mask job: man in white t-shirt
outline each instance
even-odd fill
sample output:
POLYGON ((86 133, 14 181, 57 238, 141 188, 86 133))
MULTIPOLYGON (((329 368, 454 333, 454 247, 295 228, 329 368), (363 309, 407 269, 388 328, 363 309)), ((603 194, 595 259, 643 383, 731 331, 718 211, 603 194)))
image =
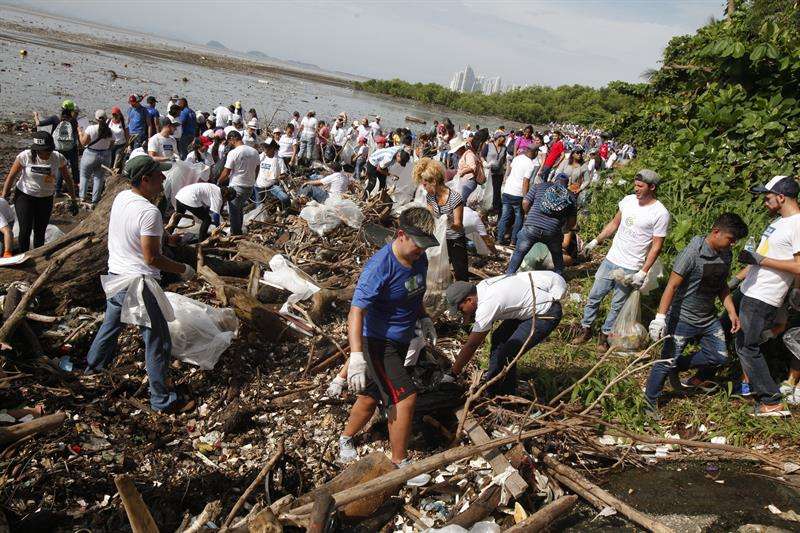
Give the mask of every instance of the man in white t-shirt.
MULTIPOLYGON (((159 162, 148 156, 140 156, 129 160, 123 173, 132 187, 119 193, 112 204, 108 228, 108 276, 100 277, 108 299, 103 323, 92 343, 87 358, 86 374, 94 374, 110 366, 117 353, 117 340, 124 326, 123 322, 138 325, 144 341, 146 367, 149 385, 151 407, 158 412, 187 412, 194 408, 195 402, 179 398, 169 387, 167 376, 170 361, 171 339, 167 322, 175 319, 172 308, 158 283, 162 271, 178 275, 187 281, 196 275, 193 267, 172 260, 162 254, 163 223, 160 211, 154 204, 163 189, 164 171, 170 168, 172 164, 159 162), (143 304, 145 312, 140 311, 143 304)), ((170 239, 167 244, 174 244, 177 239, 170 239)))
POLYGON ((231 109, 233 106, 228 107, 221 105, 214 109, 213 113, 215 117, 215 128, 225 128, 228 124, 232 112, 231 109))
POLYGON ((160 131, 148 139, 148 155, 158 162, 168 162, 174 160, 177 152, 177 140, 173 137, 174 127, 172 120, 168 117, 163 117, 159 119, 160 131))
POLYGON ((310 176, 310 180, 305 182, 301 187, 298 195, 310 197, 320 203, 324 203, 329 197, 340 198, 351 186, 352 180, 349 175, 342 172, 341 165, 337 160, 329 165, 335 171, 324 177, 315 174, 310 176))
POLYGON ((510 242, 515 245, 517 234, 523 225, 524 217, 522 202, 528 191, 535 168, 533 160, 536 152, 534 147, 530 144, 523 153, 514 157, 511 163, 511 170, 501 187, 501 199, 502 207, 501 214, 498 220, 496 239, 499 244, 508 244, 509 240, 505 238, 509 225, 511 225, 510 242))
POLYGON ((609 347, 607 338, 613 327, 618 314, 631 292, 642 287, 649 271, 662 251, 670 219, 668 211, 656 197, 656 190, 661 178, 656 172, 643 168, 634 177, 634 194, 624 197, 619 203, 619 209, 614 217, 603 229, 598 236, 583 248, 587 254, 607 238, 614 235, 611 248, 595 274, 595 280, 588 297, 581 323, 582 329, 581 335, 572 341, 573 345, 585 344, 592 337, 591 327, 596 318, 602 301, 608 293, 614 290, 609 312, 601 329, 598 345, 598 352, 605 353, 609 347), (625 273, 625 282, 616 281, 612 273, 619 268, 625 273))
POLYGON ((300 123, 299 141, 300 141, 298 160, 304 164, 310 164, 314 159, 316 140, 316 136, 318 121, 315 116, 315 111, 310 110, 300 123))
MULTIPOLYGON (((566 281, 559 274, 549 271, 534 271, 491 277, 477 284, 461 281, 454 282, 446 291, 447 300, 453 312, 460 312, 467 321, 472 321, 473 325, 470 335, 457 356, 450 373, 442 381, 453 381, 474 356, 477 349, 481 347, 496 321, 502 321, 492 334, 488 369, 483 379, 488 381, 501 372, 520 352, 524 353, 545 340, 560 322, 562 315, 561 301, 567 293, 566 281), (534 332, 527 343, 532 328, 534 332)), ((516 363, 514 363, 506 376, 489 389, 491 394, 516 394, 516 363)))
POLYGON ((267 141, 261 144, 262 152, 260 156, 259 172, 256 181, 256 187, 255 192, 256 200, 256 204, 259 205, 264 201, 267 193, 276 199, 280 204, 282 209, 285 210, 289 208, 291 204, 291 199, 281 184, 280 180, 288 173, 288 168, 284 160, 277 154, 278 150, 278 143, 270 137, 267 141))
POLYGON ((236 190, 237 197, 228 202, 228 206, 232 235, 242 235, 243 209, 246 202, 250 197, 258 174, 260 161, 258 150, 243 143, 241 134, 237 131, 231 131, 227 136, 227 142, 229 149, 223 170, 220 174, 218 181, 218 185, 228 185, 236 190))
MULTIPOLYGON (((740 328, 735 337, 735 346, 744 372, 748 379, 750 389, 756 401, 755 416, 790 416, 789 412, 783 403, 781 391, 770 374, 768 366, 760 348, 762 332, 773 327, 776 315, 790 289, 794 292, 790 301, 798 301, 800 281, 800 207, 797 199, 800 187, 792 177, 776 176, 764 186, 753 187, 751 191, 756 194, 764 194, 764 204, 770 215, 780 215, 767 226, 755 251, 742 250, 738 261, 747 265, 744 280, 741 285, 742 299, 739 308, 740 328)), ((743 272, 736 276, 741 279, 743 272)))
POLYGON ((208 235, 208 230, 212 222, 219 226, 223 203, 235 199, 237 192, 229 187, 221 187, 212 183, 199 182, 187 185, 181 188, 175 196, 175 211, 165 229, 168 233, 177 225, 184 214, 188 212, 197 217, 201 224, 198 233, 198 242, 204 242, 208 235))
POLYGON ((2 256, 5 258, 12 257, 13 237, 12 231, 16 218, 14 210, 5 198, 0 197, 0 232, 2 235, 2 248, 3 252, 2 256))

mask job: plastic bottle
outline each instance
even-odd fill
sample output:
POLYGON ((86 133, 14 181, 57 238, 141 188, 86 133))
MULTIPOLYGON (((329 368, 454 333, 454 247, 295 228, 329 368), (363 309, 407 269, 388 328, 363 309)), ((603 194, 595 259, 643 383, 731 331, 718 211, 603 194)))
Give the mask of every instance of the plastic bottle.
POLYGON ((755 239, 751 236, 750 236, 747 241, 744 247, 745 250, 751 252, 755 252, 756 246, 755 239))
POLYGON ((58 365, 60 369, 67 372, 71 372, 73 369, 73 363, 70 357, 64 354, 59 360, 58 365))

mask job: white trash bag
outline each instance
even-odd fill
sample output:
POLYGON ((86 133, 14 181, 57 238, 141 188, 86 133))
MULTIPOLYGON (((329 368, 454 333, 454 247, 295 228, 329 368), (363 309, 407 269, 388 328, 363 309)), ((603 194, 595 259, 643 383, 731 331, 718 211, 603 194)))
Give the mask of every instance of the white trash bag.
POLYGON ((295 265, 284 256, 280 254, 275 254, 268 263, 271 270, 263 273, 262 283, 291 292, 291 294, 280 310, 282 314, 293 316, 289 311, 289 306, 311 297, 314 293, 318 292, 320 288, 300 275, 299 270, 295 265))
POLYGON ((339 198, 329 197, 323 205, 315 201, 310 202, 300 211, 300 217, 308 223, 310 229, 321 236, 335 228, 342 222, 355 229, 360 228, 364 220, 364 216, 357 204, 350 200, 339 198))
POLYGON ((424 300, 427 310, 435 317, 447 310, 445 292, 452 280, 447 245, 446 234, 448 223, 446 215, 442 215, 435 221, 434 236, 439 241, 439 246, 428 248, 426 252, 428 260, 428 269, 426 279, 426 291, 424 300))
MULTIPOLYGON (((52 224, 48 224, 45 231, 44 242, 46 244, 51 242, 64 236, 65 234, 60 228, 52 224)), ((18 221, 15 220, 12 229, 12 235, 14 239, 18 239, 19 235, 19 226, 18 221)))
POLYGON ((175 319, 168 323, 172 346, 172 357, 207 370, 213 369, 222 354, 230 345, 237 332, 239 322, 233 310, 229 308, 215 308, 193 299, 171 292, 165 292, 167 298, 173 307, 175 319))

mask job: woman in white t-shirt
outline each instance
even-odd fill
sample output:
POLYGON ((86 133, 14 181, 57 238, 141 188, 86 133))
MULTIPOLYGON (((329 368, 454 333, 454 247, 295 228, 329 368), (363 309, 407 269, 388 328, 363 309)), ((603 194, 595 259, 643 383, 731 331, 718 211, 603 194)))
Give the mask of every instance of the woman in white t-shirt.
POLYGON ((187 154, 185 161, 192 164, 197 163, 202 163, 205 165, 210 167, 214 165, 214 161, 209 149, 212 146, 213 142, 209 137, 201 136, 194 140, 190 150, 187 154))
POLYGON ((80 143, 85 147, 80 163, 80 175, 79 196, 81 200, 85 200, 89 179, 93 180, 91 202, 94 207, 100 200, 105 181, 103 165, 109 166, 111 164, 110 157, 113 140, 113 134, 111 130, 104 110, 98 110, 94 113, 97 124, 91 125, 79 132, 80 143))
POLYGON ((30 250, 30 238, 33 231, 33 247, 43 246, 46 228, 49 222, 52 210, 56 179, 60 175, 68 190, 68 194, 72 200, 73 215, 77 213, 74 201, 74 182, 70 174, 68 160, 60 153, 55 151, 54 141, 50 133, 43 131, 36 131, 33 135, 31 148, 18 154, 4 182, 2 194, 3 198, 8 199, 13 186, 16 184, 14 205, 19 226, 18 244, 21 252, 30 250))
POLYGON ((282 158, 284 162, 287 166, 292 166, 296 164, 297 160, 298 146, 298 142, 295 136, 295 129, 293 124, 289 123, 285 129, 285 133, 277 140, 279 147, 278 152, 278 156, 282 158))
POLYGON ((113 142, 110 159, 112 165, 111 169, 117 169, 121 170, 123 165, 125 150, 127 146, 129 137, 124 117, 120 108, 116 106, 111 109, 111 119, 108 123, 110 129, 112 133, 113 142))
POLYGON ((308 112, 306 117, 303 118, 300 124, 300 136, 299 159, 305 163, 309 163, 313 161, 315 152, 317 129, 318 121, 315 116, 314 110, 308 112))

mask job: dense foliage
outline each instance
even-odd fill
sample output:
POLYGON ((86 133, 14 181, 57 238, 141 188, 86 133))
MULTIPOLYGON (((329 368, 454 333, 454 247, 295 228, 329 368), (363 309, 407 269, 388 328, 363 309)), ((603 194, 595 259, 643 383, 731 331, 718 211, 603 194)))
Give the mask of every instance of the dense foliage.
MULTIPOLYGON (((668 241, 668 253, 682 248, 694 234, 706 233, 714 217, 726 210, 742 214, 756 238, 768 220, 759 198, 755 200, 748 190, 751 185, 768 181, 774 174, 797 176, 800 169, 800 38, 800 9, 796 0, 756 0, 741 4, 731 18, 712 22, 693 35, 673 38, 666 48, 661 68, 651 75, 650 83, 637 105, 614 117, 606 126, 619 138, 631 141, 640 149, 640 158, 617 175, 629 179, 638 168, 647 167, 658 171, 664 180, 660 189, 660 197, 674 217, 668 241)), ((594 196, 589 227, 594 230, 612 215, 624 190, 608 187, 594 196)))
POLYGON ((551 122, 565 122, 591 125, 606 122, 615 114, 631 107, 636 100, 636 96, 644 93, 645 85, 616 81, 601 89, 578 85, 553 87, 534 86, 492 95, 472 93, 459 93, 433 83, 424 84, 420 83, 412 84, 398 79, 390 80, 371 80, 354 84, 356 88, 365 91, 412 99, 429 104, 439 105, 472 114, 500 117, 527 124, 545 124, 551 122))

